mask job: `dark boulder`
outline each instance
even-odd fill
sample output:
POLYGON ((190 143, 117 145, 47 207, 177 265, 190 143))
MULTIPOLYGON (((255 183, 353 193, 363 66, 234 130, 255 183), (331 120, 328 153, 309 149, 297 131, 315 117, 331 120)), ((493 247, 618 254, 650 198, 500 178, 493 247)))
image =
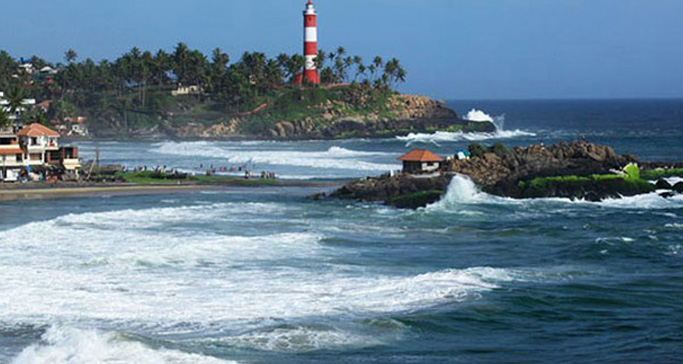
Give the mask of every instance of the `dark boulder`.
POLYGON ((675 184, 672 189, 677 192, 682 193, 683 193, 683 182, 679 182, 675 184))
POLYGON ((656 185, 655 185, 657 189, 661 189, 670 190, 672 189, 672 185, 667 181, 663 179, 661 179, 657 181, 656 185))

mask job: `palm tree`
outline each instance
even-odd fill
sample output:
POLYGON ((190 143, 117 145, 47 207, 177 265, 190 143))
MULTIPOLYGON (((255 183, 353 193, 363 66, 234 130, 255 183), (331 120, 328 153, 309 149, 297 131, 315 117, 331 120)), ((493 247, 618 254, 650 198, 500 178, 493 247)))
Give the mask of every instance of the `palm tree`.
POLYGON ((189 50, 188 46, 184 43, 180 42, 176 47, 173 54, 173 70, 177 78, 178 83, 182 83, 186 82, 187 72, 187 65, 189 54, 189 50))
POLYGON ((17 86, 15 86, 8 92, 7 96, 8 102, 9 100, 10 112, 13 114, 17 112, 21 108, 23 104, 23 100, 27 97, 24 89, 17 86))
POLYGON ((0 110, 0 129, 2 129, 10 127, 12 125, 11 121, 8 116, 1 107, 0 110))
POLYGON ((71 49, 69 49, 69 50, 65 52, 65 61, 66 59, 67 63, 71 63, 75 61, 78 57, 78 55, 75 50, 71 49))

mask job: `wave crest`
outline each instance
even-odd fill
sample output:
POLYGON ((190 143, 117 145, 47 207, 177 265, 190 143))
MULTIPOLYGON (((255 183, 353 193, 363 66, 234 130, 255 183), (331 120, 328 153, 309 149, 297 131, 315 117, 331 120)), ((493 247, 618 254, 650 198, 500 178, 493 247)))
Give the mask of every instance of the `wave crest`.
POLYGON ((104 333, 57 326, 52 326, 41 338, 42 342, 30 346, 22 351, 16 358, 12 360, 11 364, 71 364, 112 363, 140 363, 209 364, 235 364, 238 362, 222 360, 202 355, 186 353, 180 351, 164 349, 154 349, 146 346, 141 343, 127 340, 122 335, 115 333, 104 333))

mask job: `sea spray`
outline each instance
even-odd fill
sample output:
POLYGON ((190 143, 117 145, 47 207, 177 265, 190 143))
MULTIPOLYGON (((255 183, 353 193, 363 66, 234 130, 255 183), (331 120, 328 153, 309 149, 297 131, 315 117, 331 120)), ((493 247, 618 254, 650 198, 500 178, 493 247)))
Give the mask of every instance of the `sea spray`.
POLYGON ((427 211, 444 211, 456 209, 463 205, 487 202, 494 202, 497 200, 504 200, 504 198, 493 196, 482 192, 478 189, 473 181, 468 176, 461 175, 454 176, 449 185, 446 193, 441 200, 431 205, 427 206, 427 211))
POLYGON ((439 145, 440 142, 477 141, 514 138, 528 136, 533 137, 537 134, 520 130, 514 130, 508 131, 504 130, 505 115, 493 117, 486 113, 480 110, 472 109, 463 119, 474 122, 489 122, 494 124, 496 128, 496 132, 453 132, 439 131, 432 133, 411 133, 406 136, 398 136, 396 139, 407 142, 407 147, 417 143, 429 143, 439 145))

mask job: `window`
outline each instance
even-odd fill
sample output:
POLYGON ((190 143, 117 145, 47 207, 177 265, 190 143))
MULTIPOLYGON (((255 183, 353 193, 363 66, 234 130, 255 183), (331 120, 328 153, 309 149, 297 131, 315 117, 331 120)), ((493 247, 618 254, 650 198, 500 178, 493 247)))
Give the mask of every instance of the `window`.
POLYGON ((17 154, 16 153, 15 158, 17 162, 22 162, 23 158, 22 154, 17 154))

